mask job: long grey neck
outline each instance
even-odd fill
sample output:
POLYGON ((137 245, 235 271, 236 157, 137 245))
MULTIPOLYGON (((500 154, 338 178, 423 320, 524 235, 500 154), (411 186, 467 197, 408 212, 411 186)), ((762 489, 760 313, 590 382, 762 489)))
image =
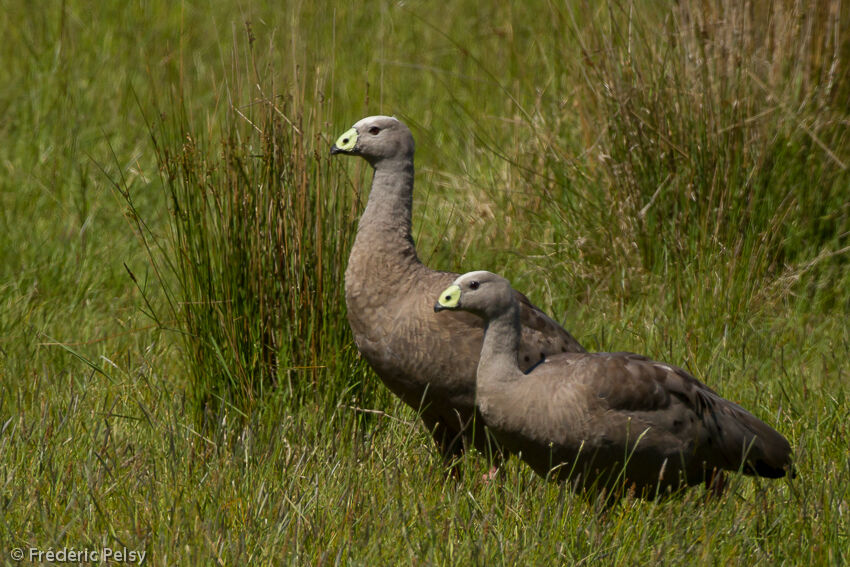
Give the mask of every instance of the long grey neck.
POLYGON ((355 249, 368 247, 370 254, 392 255, 402 262, 419 263, 411 233, 412 198, 414 174, 412 159, 409 163, 381 164, 375 170, 370 193, 366 208, 360 220, 354 245, 355 249))
POLYGON ((517 363, 517 356, 520 344, 521 332, 519 307, 515 302, 509 310, 490 320, 486 326, 479 364, 478 373, 479 386, 494 382, 512 381, 521 378, 523 374, 517 363))

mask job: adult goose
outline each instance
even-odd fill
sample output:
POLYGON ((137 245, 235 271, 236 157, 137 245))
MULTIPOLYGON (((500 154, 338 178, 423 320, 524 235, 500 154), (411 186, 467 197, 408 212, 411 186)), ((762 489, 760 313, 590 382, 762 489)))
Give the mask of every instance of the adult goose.
POLYGON ((626 489, 648 498, 684 486, 722 478, 722 471, 729 470, 770 478, 782 477, 791 471, 791 446, 783 436, 738 405, 723 398, 682 369, 632 353, 567 353, 549 357, 527 374, 515 363, 521 334, 519 304, 508 280, 489 272, 479 271, 462 275, 435 298, 434 311, 469 312, 486 320, 485 335, 477 371, 477 405, 486 424, 505 448, 520 455, 541 476, 570 481, 582 488, 626 489))
MULTIPOLYGON (((459 275, 430 269, 418 260, 411 232, 411 214, 414 177, 414 139, 409 129, 396 118, 384 116, 373 116, 362 119, 339 137, 330 152, 363 157, 374 169, 370 195, 360 221, 345 273, 345 294, 348 318, 357 347, 387 387, 407 404, 417 410, 447 463, 459 456, 470 442, 486 454, 489 448, 480 419, 473 426, 475 377, 483 336, 483 324, 479 317, 460 312, 438 318, 432 310, 433 298, 459 275)), ((580 344, 565 330, 518 293, 514 293, 520 321, 518 363, 521 368, 529 368, 547 356, 562 352, 585 352, 580 344)))

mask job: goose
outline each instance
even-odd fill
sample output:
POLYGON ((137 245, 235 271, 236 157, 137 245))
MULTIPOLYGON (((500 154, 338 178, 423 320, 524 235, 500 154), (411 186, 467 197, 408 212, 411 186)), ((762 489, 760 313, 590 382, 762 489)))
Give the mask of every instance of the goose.
POLYGON ((435 298, 434 312, 466 312, 480 316, 487 326, 477 371, 476 403, 486 425, 506 451, 517 453, 537 474, 556 480, 567 480, 578 487, 628 491, 649 498, 686 486, 704 482, 712 489, 722 482, 723 471, 738 471, 759 477, 780 478, 792 471, 790 443, 783 436, 738 405, 723 398, 683 369, 630 352, 553 354, 527 373, 515 362, 521 334, 520 306, 508 280, 485 270, 463 274, 435 298))
MULTIPOLYGON (((358 156, 366 160, 374 170, 370 193, 356 233, 345 273, 345 297, 348 319, 357 348, 388 389, 416 411, 435 442, 445 463, 449 465, 471 445, 486 455, 494 456, 479 420, 475 421, 475 375, 485 328, 480 318, 460 311, 447 317, 436 317, 432 309, 433 297, 453 281, 459 274, 429 269, 418 259, 411 231, 412 198, 414 181, 414 138, 406 125, 394 117, 372 116, 360 120, 338 138, 330 150, 332 154, 358 156)), ((517 363, 526 369, 547 356, 560 352, 585 352, 577 340, 520 293, 515 292, 522 329, 517 363)))

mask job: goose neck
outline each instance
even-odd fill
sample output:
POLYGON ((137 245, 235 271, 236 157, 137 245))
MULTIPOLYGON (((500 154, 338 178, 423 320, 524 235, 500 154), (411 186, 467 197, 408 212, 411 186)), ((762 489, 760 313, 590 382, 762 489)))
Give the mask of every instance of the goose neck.
POLYGON ((395 167, 380 167, 375 169, 372 185, 366 207, 359 223, 355 246, 368 248, 372 253, 388 253, 406 258, 416 259, 415 249, 411 234, 412 198, 414 172, 412 163, 395 167))
POLYGON ((517 362, 517 355, 520 345, 521 331, 519 307, 515 302, 507 311, 489 320, 486 326, 478 370, 479 384, 483 381, 498 381, 513 380, 522 376, 522 372, 519 368, 517 362))

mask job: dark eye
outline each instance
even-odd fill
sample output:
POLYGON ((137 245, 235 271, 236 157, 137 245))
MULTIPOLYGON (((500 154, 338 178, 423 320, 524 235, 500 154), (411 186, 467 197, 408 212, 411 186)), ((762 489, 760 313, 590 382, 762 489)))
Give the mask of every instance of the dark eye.
POLYGON ((373 135, 376 135, 381 131, 379 127, 375 126, 369 128, 368 132, 373 135))
POLYGON ((471 283, 470 281, 469 287, 470 289, 475 290, 479 288, 480 286, 480 282, 476 281, 472 281, 471 283))

